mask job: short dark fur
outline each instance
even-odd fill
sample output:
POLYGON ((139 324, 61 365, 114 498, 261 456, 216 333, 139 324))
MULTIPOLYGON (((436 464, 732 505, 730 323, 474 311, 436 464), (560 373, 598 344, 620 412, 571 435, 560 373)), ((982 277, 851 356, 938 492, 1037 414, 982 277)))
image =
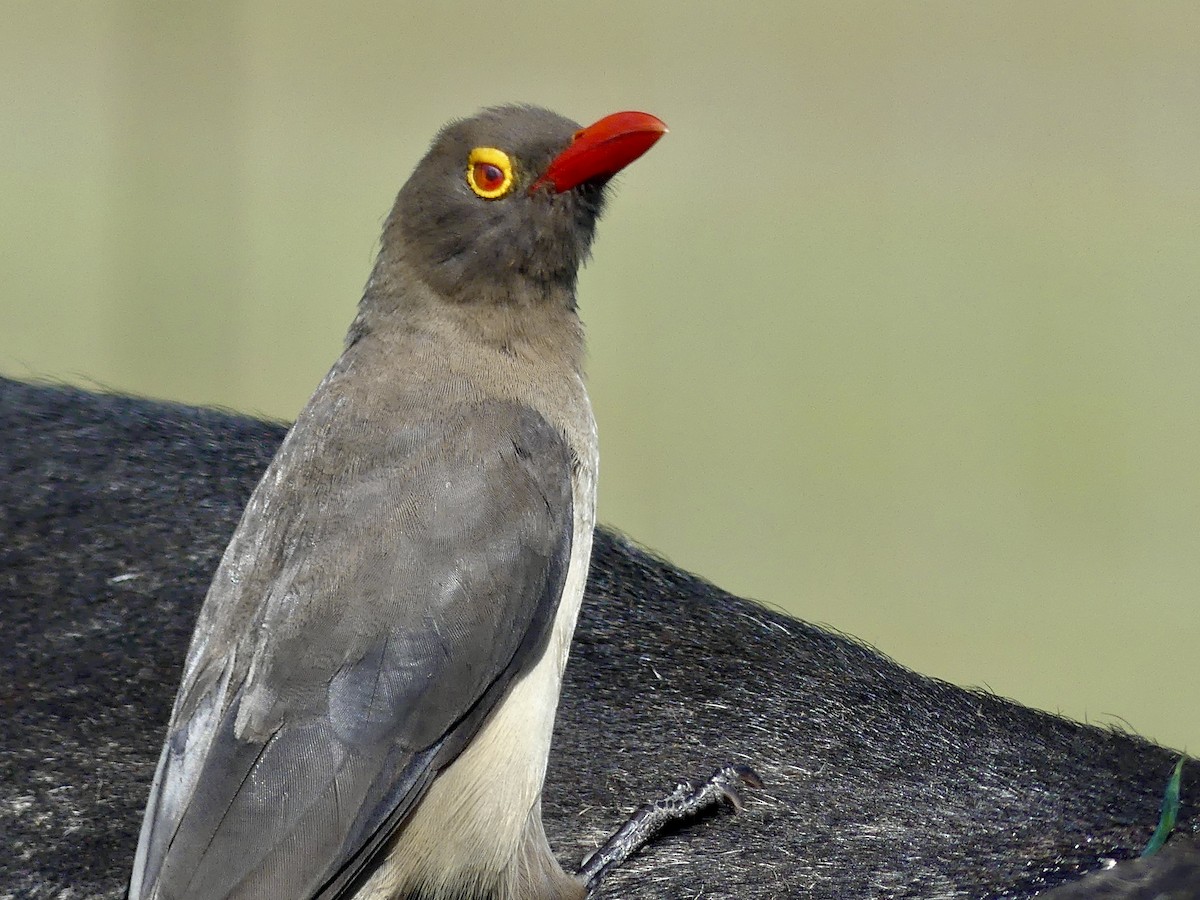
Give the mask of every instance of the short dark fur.
MULTIPOLYGON (((735 598, 601 530, 561 703, 545 796, 546 826, 563 860, 577 860, 619 821, 619 813, 663 792, 679 774, 701 776, 728 759, 749 761, 768 783, 741 815, 667 837, 616 872, 599 894, 611 898, 837 898, 1026 897, 1139 853, 1156 825, 1162 793, 1178 754, 1130 735, 1079 724, 913 674, 854 641, 735 598)), ((281 426, 205 410, 0 381, 0 717, 0 893, 22 898, 121 897, 137 840, 137 828, 195 613, 244 502, 284 434, 281 426)), ((1129 867, 1157 887, 1114 887, 1124 866, 1068 889, 1064 896, 1149 897, 1173 887, 1172 898, 1197 898, 1200 764, 1184 768, 1179 829, 1162 856, 1129 867)))

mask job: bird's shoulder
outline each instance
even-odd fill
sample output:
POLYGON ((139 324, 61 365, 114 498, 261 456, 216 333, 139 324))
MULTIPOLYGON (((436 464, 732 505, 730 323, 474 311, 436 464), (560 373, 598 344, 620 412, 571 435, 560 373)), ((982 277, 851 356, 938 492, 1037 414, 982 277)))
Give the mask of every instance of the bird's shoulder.
MULTIPOLYGON (((503 398, 479 396, 452 386, 416 383, 375 392, 351 381, 325 385, 297 420, 251 498, 214 579, 199 622, 193 648, 213 651, 242 644, 242 658, 249 660, 249 642, 262 639, 263 625, 276 614, 287 619, 265 630, 273 639, 312 627, 311 617, 350 614, 355 606, 369 609, 385 578, 405 577, 414 587, 433 578, 433 560, 451 567, 468 533, 518 535, 524 551, 549 552, 570 525, 571 480, 576 458, 564 434, 531 405, 503 398), (553 511, 546 517, 527 515, 529 510, 553 511)), ((507 564, 493 557, 486 565, 507 564)))

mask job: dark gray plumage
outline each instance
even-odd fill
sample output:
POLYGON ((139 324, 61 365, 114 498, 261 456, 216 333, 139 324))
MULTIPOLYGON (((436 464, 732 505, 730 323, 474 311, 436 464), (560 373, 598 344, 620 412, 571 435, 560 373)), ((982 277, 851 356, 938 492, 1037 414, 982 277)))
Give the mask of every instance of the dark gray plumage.
POLYGON ((419 167, 421 177, 410 179, 399 192, 395 210, 385 225, 380 260, 373 282, 377 285, 394 275, 396 263, 406 262, 418 267, 432 288, 447 299, 477 303, 481 301, 508 303, 515 297, 536 298, 549 295, 550 299, 573 304, 577 272, 588 255, 596 223, 604 207, 604 181, 588 181, 548 202, 545 193, 530 194, 527 190, 581 126, 550 111, 534 107, 499 107, 444 129, 419 167), (473 148, 483 145, 505 149, 516 159, 516 186, 504 203, 481 203, 462 181, 464 162, 473 148))
MULTIPOLYGON (((295 873, 294 884, 324 885, 360 858, 389 823, 402 819, 439 767, 455 757, 512 679, 543 652, 565 578, 571 539, 570 459, 562 438, 530 409, 508 404, 461 408, 455 420, 428 421, 430 410, 416 395, 379 422, 379 440, 361 441, 354 467, 338 471, 329 455, 280 454, 236 533, 254 547, 232 543, 193 640, 226 651, 199 658, 193 649, 163 767, 167 776, 196 752, 195 719, 219 716, 193 790, 166 782, 155 792, 147 858, 170 858, 167 872, 147 871, 145 880, 163 885, 162 896, 283 896, 279 872, 295 873), (303 519, 273 511, 273 503, 299 511, 314 503, 321 515, 303 519), (213 697, 220 684, 243 685, 222 701, 213 697), (244 657, 227 662, 230 647, 247 650, 244 657), (327 859, 313 853, 314 846, 336 848, 327 859)), ((311 423, 328 423, 319 408, 288 439, 303 443, 311 423)))
MULTIPOLYGON (((541 827, 540 794, 562 673, 583 589, 592 537, 597 457, 595 427, 581 375, 583 343, 574 294, 576 271, 587 253, 614 153, 568 119, 531 107, 502 107, 446 127, 398 195, 344 352, 303 410, 255 491, 222 559, 199 616, 146 812, 129 894, 133 900, 212 900, 419 896, 489 900, 580 898, 584 889, 555 862, 541 827), (565 158, 574 176, 534 190, 536 180, 565 158)), ((633 130, 662 126, 644 113, 634 115, 633 130)))

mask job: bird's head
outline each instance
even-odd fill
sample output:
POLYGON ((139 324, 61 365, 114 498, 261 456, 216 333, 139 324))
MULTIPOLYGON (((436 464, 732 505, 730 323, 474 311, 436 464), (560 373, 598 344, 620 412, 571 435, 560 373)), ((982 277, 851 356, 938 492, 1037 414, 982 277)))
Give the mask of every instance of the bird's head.
POLYGON ((643 112, 617 112, 585 128, 546 109, 528 106, 503 106, 489 109, 444 127, 401 191, 385 226, 378 275, 386 279, 392 263, 397 262, 451 302, 514 303, 561 297, 572 304, 578 268, 586 259, 609 179, 649 149, 667 129, 659 119, 643 112))

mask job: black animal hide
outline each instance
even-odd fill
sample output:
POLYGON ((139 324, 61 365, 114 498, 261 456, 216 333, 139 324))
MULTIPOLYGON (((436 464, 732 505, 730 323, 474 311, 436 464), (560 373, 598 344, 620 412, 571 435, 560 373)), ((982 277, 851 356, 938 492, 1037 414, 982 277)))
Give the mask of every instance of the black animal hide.
MULTIPOLYGON (((562 699, 545 793, 545 827, 564 863, 575 863, 641 802, 729 761, 751 764, 766 781, 737 816, 724 813, 666 835, 613 874, 600 896, 651 898, 1024 898, 1060 884, 1065 896, 1200 898, 1200 764, 1185 765, 1178 829, 1166 852, 1086 879, 1086 874, 1137 856, 1156 826, 1163 791, 1178 755, 1131 735, 1066 720, 915 674, 859 643, 742 600, 655 558, 612 532, 600 531, 562 699)), ((201 409, 0 380, 0 898, 122 897, 145 800, 195 613, 243 504, 285 431, 283 426, 201 409)))

